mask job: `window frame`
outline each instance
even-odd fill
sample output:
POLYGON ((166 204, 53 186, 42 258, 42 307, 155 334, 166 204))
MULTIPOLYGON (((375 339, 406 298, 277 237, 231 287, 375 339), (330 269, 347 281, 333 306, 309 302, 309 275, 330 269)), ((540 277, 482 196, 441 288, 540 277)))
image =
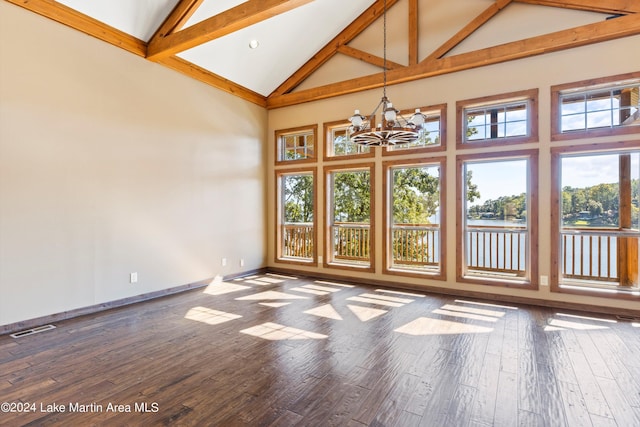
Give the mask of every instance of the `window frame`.
POLYGON ((574 139, 632 134, 636 133, 640 133, 640 125, 628 126, 616 126, 604 128, 596 128, 563 132, 561 128, 562 124, 560 100, 563 92, 571 91, 575 90, 576 94, 599 89, 605 91, 625 82, 637 80, 640 86, 640 71, 595 79, 585 80, 557 85, 551 86, 550 92, 551 94, 551 141, 562 141, 574 139))
POLYGON ((318 262, 318 196, 317 167, 309 167, 307 168, 281 169, 275 171, 276 206, 275 227, 275 262, 298 265, 317 266, 318 262), (310 260, 291 258, 283 256, 283 240, 282 230, 283 220, 282 187, 281 183, 284 176, 301 175, 304 174, 311 174, 313 179, 313 232, 312 236, 313 242, 313 255, 310 260))
MULTIPOLYGON (((413 155, 437 152, 446 151, 447 135, 447 113, 447 103, 433 105, 432 106, 420 107, 421 112, 427 116, 432 115, 437 112, 439 116, 439 123, 440 143, 437 145, 432 145, 420 147, 415 147, 395 150, 393 147, 385 147, 381 154, 384 156, 413 155)), ((408 109, 400 111, 400 114, 405 117, 410 117, 415 111, 415 109, 408 109)))
POLYGON ((426 278, 436 280, 446 280, 446 261, 447 257, 446 236, 447 219, 446 210, 446 156, 440 156, 438 157, 422 157, 403 160, 392 160, 383 162, 383 222, 384 226, 383 247, 383 274, 388 274, 411 277, 426 278), (392 209, 393 191, 391 174, 396 167, 409 167, 432 166, 436 166, 440 168, 439 174, 440 184, 440 205, 439 238, 440 258, 438 273, 424 272, 414 270, 393 268, 393 264, 391 251, 393 216, 392 209))
POLYGON ((551 181, 552 185, 550 197, 551 212, 550 217, 551 238, 550 265, 550 290, 554 293, 568 294, 624 300, 640 300, 640 293, 636 289, 632 292, 617 289, 605 291, 599 287, 576 286, 568 283, 561 283, 561 264, 560 260, 562 244, 561 240, 562 230, 562 195, 561 158, 566 155, 579 155, 622 154, 631 150, 640 150, 640 139, 635 141, 615 142, 598 144, 597 149, 590 145, 557 146, 551 148, 551 181))
POLYGON ((456 149, 468 149, 486 147, 501 146, 534 142, 538 142, 539 138, 538 121, 538 105, 539 89, 532 89, 495 95, 463 100, 456 102, 456 149), (507 137, 475 141, 467 141, 465 120, 467 116, 467 110, 472 108, 483 107, 499 107, 507 105, 519 101, 524 101, 528 104, 527 119, 528 131, 526 136, 507 137))
POLYGON ((456 282, 477 285, 485 285, 527 290, 539 290, 539 258, 538 254, 539 246, 539 183, 538 179, 539 169, 539 153, 537 149, 457 155, 456 160, 456 260, 456 282), (485 161, 490 161, 494 160, 498 162, 521 159, 528 160, 527 180, 528 184, 527 217, 527 230, 529 234, 529 241, 527 247, 526 280, 513 280, 499 279, 494 276, 480 277, 466 275, 466 243, 465 239, 466 229, 466 202, 465 198, 466 178, 464 174, 464 166, 466 162, 485 161))
POLYGON ((324 223, 324 249, 323 266, 327 268, 366 272, 374 272, 376 263, 375 250, 375 236, 376 232, 375 221, 375 198, 375 162, 367 162, 363 163, 358 163, 323 166, 324 186, 324 215, 323 219, 324 223), (333 199, 333 189, 331 177, 334 172, 351 172, 361 170, 368 170, 370 178, 370 182, 369 240, 369 266, 333 262, 333 241, 332 228, 334 224, 333 215, 334 200, 333 199))
POLYGON ((317 123, 312 125, 308 125, 279 130, 275 130, 275 165, 285 165, 305 163, 309 163, 317 161, 319 145, 317 132, 318 128, 317 123), (313 156, 309 156, 304 158, 287 160, 280 157, 283 148, 282 136, 293 135, 307 133, 303 131, 309 131, 313 134, 314 144, 313 156))
POLYGON ((335 155, 334 151, 333 140, 334 139, 329 136, 333 129, 340 128, 347 128, 352 125, 348 120, 344 120, 332 121, 323 123, 323 139, 324 155, 323 160, 325 161, 348 160, 375 157, 375 150, 368 146, 370 152, 364 152, 345 155, 335 155))

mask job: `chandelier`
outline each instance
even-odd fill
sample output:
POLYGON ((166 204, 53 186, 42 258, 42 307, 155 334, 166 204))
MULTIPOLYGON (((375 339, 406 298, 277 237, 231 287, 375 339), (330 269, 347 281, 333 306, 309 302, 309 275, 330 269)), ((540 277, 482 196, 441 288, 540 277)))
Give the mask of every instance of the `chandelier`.
POLYGON ((367 146, 388 146, 416 142, 420 137, 427 117, 417 109, 409 119, 403 117, 386 96, 387 76, 387 61, 386 48, 387 29, 386 16, 387 8, 385 0, 383 13, 383 95, 380 102, 369 116, 364 116, 356 109, 353 116, 349 118, 351 124, 348 129, 348 137, 354 143, 367 146), (375 127, 375 115, 380 112, 380 121, 375 127))

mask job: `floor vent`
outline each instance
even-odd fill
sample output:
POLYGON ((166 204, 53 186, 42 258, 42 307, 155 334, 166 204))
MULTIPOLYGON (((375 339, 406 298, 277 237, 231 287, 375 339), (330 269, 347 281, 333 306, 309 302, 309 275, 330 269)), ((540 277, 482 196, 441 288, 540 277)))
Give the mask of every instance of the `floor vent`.
POLYGON ((13 338, 18 338, 50 330, 57 328, 53 325, 49 324, 47 325, 41 326, 34 328, 18 332, 9 335, 13 338))
POLYGON ((636 317, 628 315, 616 315, 616 318, 619 320, 625 321, 638 322, 640 321, 640 317, 636 317))

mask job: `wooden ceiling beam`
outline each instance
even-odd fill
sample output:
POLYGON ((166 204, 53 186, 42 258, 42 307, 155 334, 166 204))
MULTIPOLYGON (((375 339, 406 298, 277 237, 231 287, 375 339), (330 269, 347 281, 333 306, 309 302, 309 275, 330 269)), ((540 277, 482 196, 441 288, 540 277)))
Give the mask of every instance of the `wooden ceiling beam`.
POLYGON ((182 29, 182 28, 203 2, 205 0, 180 0, 169 15, 157 30, 149 42, 150 43, 157 43, 158 40, 182 29))
POLYGON ((429 55, 429 56, 422 61, 427 62, 443 57, 445 55, 474 32, 497 14, 513 0, 498 0, 486 9, 464 27, 457 33, 429 55))
MULTIPOLYGON (((461 54, 450 56, 387 72, 387 84, 392 85, 465 70, 582 46, 640 34, 640 14, 632 14, 626 16, 547 34, 461 54)), ((382 87, 383 83, 383 73, 371 75, 292 93, 267 97, 267 108, 273 109, 382 87)))
POLYGON ((147 49, 147 44, 143 41, 137 38, 112 27, 53 0, 7 0, 8 2, 16 5, 67 26, 127 51, 136 55, 144 57, 147 49))
POLYGON ((154 61, 176 54, 207 42, 224 36, 309 3, 315 0, 249 0, 241 4, 184 29, 158 38, 154 41, 150 42, 147 51, 147 58, 154 61))
MULTIPOLYGON (((272 94, 277 96, 290 92, 337 53, 337 49, 341 46, 345 45, 351 41, 384 13, 384 0, 378 0, 367 9, 341 32, 318 52, 306 63, 279 86, 272 94)), ((386 0, 387 10, 399 0, 386 0)))
MULTIPOLYGON (((346 45, 342 45, 337 48, 338 52, 354 58, 368 63, 384 69, 385 65, 385 59, 383 58, 346 45)), ((387 70, 401 68, 405 66, 403 65, 386 59, 386 66, 387 70)))
POLYGON ((409 65, 414 65, 418 63, 419 59, 419 10, 418 0, 409 0, 408 33, 408 61, 409 65))
POLYGON ((514 0, 516 2, 555 7, 612 14, 625 14, 640 13, 640 2, 636 0, 514 0))

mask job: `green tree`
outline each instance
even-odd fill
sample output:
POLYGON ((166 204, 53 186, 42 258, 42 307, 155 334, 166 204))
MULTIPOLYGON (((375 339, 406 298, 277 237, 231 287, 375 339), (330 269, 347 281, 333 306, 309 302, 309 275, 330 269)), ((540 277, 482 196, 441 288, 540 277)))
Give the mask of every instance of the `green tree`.
POLYGON ((313 176, 310 174, 303 174, 299 175, 294 175, 284 176, 282 180, 283 188, 284 221, 287 223, 305 223, 313 221, 313 208, 314 204, 313 183, 313 176))

